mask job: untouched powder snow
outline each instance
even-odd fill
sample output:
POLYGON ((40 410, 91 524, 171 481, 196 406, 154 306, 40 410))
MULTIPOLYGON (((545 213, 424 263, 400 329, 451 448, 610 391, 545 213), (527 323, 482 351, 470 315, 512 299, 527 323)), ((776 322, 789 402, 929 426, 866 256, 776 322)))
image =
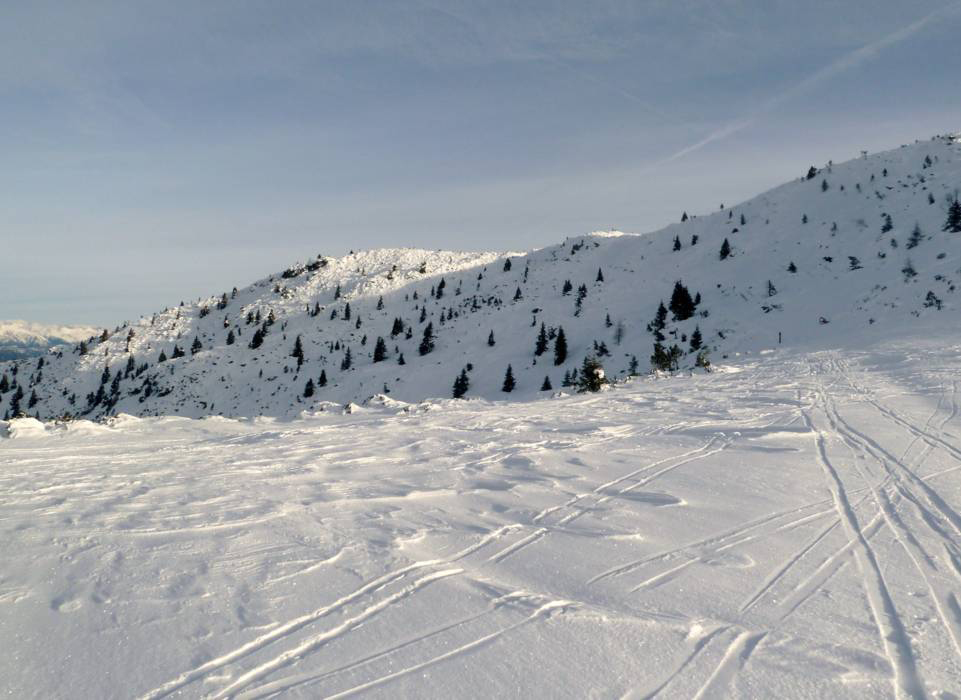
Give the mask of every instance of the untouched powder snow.
POLYGON ((340 411, 311 412, 289 420, 118 416, 105 422, 42 423, 26 419, 0 424, 0 682, 7 696, 19 698, 513 697, 754 698, 958 697, 961 681, 961 437, 958 334, 929 320, 914 339, 886 341, 868 348, 804 352, 784 349, 727 363, 714 373, 638 379, 606 392, 515 403, 443 400, 409 405, 386 396, 340 411))

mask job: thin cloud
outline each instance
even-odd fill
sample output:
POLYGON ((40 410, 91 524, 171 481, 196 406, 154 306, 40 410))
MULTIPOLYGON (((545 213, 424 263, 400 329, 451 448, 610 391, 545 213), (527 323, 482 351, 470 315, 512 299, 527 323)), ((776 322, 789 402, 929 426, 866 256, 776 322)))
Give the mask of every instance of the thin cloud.
POLYGON ((748 115, 721 127, 700 140, 677 151, 658 163, 663 164, 677 160, 701 149, 710 144, 727 138, 753 125, 783 104, 813 89, 823 83, 878 56, 882 51, 915 35, 936 20, 946 17, 961 8, 961 2, 955 2, 930 13, 911 23, 877 40, 848 53, 794 85, 770 98, 748 115))

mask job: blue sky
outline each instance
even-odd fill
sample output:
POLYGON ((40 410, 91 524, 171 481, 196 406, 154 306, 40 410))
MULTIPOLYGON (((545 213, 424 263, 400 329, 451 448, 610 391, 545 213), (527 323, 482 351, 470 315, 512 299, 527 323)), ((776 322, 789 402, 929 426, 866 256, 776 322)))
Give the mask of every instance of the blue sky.
POLYGON ((732 0, 429 2, 142 2, 6 3, 0 10, 0 244, 3 261, 0 318, 113 325, 187 299, 242 285, 311 255, 385 246, 469 249, 527 249, 596 229, 652 230, 679 217, 748 198, 820 164, 961 128, 961 1, 732 0))

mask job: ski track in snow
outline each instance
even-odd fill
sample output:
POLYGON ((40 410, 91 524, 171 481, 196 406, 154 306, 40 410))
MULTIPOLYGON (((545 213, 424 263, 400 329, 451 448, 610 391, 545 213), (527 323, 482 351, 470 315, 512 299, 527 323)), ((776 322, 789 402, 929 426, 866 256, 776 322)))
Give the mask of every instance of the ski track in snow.
POLYGON ((4 690, 17 697, 203 698, 590 695, 632 697, 951 697, 961 686, 961 479, 955 344, 932 342, 905 353, 895 345, 868 352, 777 353, 736 372, 639 380, 604 394, 507 405, 439 402, 419 414, 372 406, 349 416, 314 416, 293 420, 122 419, 111 427, 80 423, 0 440, 0 584, 0 638, 14 641, 0 661, 4 690))

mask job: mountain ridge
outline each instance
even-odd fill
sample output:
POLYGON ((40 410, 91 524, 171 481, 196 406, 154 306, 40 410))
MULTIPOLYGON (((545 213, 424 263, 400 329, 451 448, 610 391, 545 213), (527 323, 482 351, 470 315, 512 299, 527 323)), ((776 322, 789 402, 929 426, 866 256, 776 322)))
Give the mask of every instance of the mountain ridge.
MULTIPOLYGON (((744 352, 757 352, 783 344, 816 347, 852 341, 865 332, 906 333, 921 316, 957 321, 956 288, 961 276, 961 236, 941 230, 961 184, 961 146, 952 134, 838 164, 829 163, 745 202, 643 234, 596 232, 528 252, 461 252, 398 248, 363 251, 336 258, 317 256, 252 284, 144 317, 80 348, 46 354, 43 363, 0 363, 0 372, 22 389, 18 409, 48 418, 67 413, 96 417, 121 412, 143 415, 293 415, 331 402, 343 404, 387 393, 406 402, 450 394, 453 381, 463 370, 470 381, 466 396, 521 399, 542 396, 545 385, 556 391, 587 355, 598 355, 609 378, 626 378, 634 365, 646 372, 655 338, 648 326, 678 281, 700 302, 690 318, 666 318, 663 345, 681 348, 680 368, 694 365, 691 337, 696 327, 715 361, 744 352), (553 349, 561 327, 568 341, 567 358, 554 365, 553 349), (541 324, 549 337, 547 353, 535 355, 541 324), (508 364, 517 383, 512 392, 501 391, 508 364), (434 331, 433 348, 420 355, 428 323, 434 331), (378 338, 383 339, 382 360, 374 362, 378 338), (293 355, 299 335, 303 352, 302 363, 293 355), (261 346, 249 347, 259 329, 261 346), (725 239, 731 255, 720 259, 725 239)), ((0 416, 14 409, 13 389, 0 394, 0 416)))

